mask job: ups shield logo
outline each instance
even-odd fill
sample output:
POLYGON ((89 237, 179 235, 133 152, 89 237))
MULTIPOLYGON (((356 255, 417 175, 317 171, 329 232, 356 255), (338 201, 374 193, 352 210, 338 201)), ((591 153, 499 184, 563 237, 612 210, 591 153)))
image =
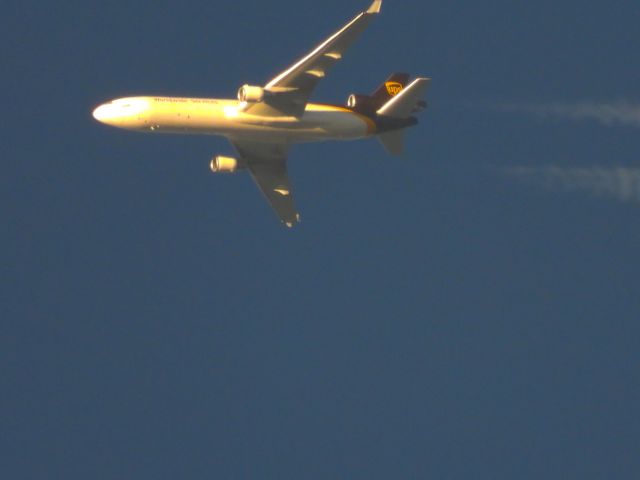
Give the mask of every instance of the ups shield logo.
POLYGON ((400 92, 403 88, 402 84, 398 82, 386 82, 385 85, 387 91, 390 96, 394 96, 400 92))

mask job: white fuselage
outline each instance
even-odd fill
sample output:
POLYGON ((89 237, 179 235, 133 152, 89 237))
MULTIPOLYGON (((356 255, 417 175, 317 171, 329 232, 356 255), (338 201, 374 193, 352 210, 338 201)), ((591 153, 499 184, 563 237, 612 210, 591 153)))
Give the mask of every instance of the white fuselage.
POLYGON ((375 133, 375 125, 372 120, 345 108, 327 105, 307 104, 304 114, 300 117, 275 117, 254 115, 246 111, 247 104, 236 100, 198 98, 158 97, 143 96, 123 98, 101 105, 94 110, 93 115, 100 122, 124 129, 146 132, 161 133, 202 134, 222 135, 231 138, 254 140, 264 142, 292 143, 328 140, 343 140, 363 138, 375 133))

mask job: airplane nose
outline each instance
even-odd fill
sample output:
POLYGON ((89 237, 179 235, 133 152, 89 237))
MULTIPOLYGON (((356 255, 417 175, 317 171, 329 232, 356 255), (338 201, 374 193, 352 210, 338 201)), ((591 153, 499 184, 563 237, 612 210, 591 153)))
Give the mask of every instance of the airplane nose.
POLYGON ((102 123, 112 126, 124 128, 137 128, 144 124, 146 114, 148 107, 148 103, 146 99, 140 98, 121 98, 97 106, 92 113, 93 118, 102 123))
POLYGON ((108 115, 107 114, 107 105, 101 105, 94 109, 92 114, 93 118, 100 122, 104 122, 108 115))

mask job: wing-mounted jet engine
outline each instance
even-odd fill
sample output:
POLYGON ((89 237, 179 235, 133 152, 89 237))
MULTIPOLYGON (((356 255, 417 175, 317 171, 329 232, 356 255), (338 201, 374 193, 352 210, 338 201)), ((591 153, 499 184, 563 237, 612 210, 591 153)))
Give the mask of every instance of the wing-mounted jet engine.
POLYGON ((218 155, 211 159, 210 168, 213 173, 234 173, 239 170, 243 170, 246 166, 244 162, 239 161, 238 158, 218 155))

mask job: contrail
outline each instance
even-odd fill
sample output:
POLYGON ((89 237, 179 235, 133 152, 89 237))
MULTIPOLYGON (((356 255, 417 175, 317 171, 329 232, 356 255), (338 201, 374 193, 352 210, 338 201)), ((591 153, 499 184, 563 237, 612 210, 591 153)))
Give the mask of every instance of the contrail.
POLYGON ((552 117, 569 119, 574 120, 593 120, 609 126, 619 125, 640 127, 640 103, 634 103, 627 101, 605 103, 583 102, 573 104, 561 103, 523 104, 504 104, 497 107, 503 110, 529 113, 543 117, 552 117))
POLYGON ((556 190, 575 191, 582 191, 597 196, 611 198, 624 202, 640 202, 640 168, 617 167, 613 168, 591 167, 574 168, 554 166, 546 166, 542 167, 511 167, 503 169, 504 174, 533 184, 556 190))

